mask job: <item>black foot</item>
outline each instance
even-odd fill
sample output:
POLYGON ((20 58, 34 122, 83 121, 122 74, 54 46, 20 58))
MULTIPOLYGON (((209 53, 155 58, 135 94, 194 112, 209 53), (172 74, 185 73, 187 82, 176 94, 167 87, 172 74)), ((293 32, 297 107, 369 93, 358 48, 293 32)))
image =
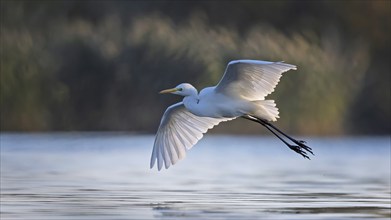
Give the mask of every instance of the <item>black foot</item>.
POLYGON ((297 153, 301 155, 305 158, 310 160, 310 158, 307 154, 307 152, 312 153, 310 154, 314 155, 311 148, 307 146, 301 142, 297 142, 300 144, 296 145, 289 145, 289 148, 297 153))
POLYGON ((292 150, 301 155, 305 158, 310 160, 308 153, 314 155, 311 148, 307 146, 305 141, 301 140, 297 140, 289 136, 271 124, 267 121, 262 119, 251 116, 245 115, 247 116, 242 116, 243 118, 259 123, 269 130, 271 132, 277 137, 292 150), (276 132, 280 133, 291 141, 297 145, 292 145, 290 144, 279 135, 276 132))
POLYGON ((311 154, 314 155, 313 151, 312 153, 312 148, 306 145, 306 142, 302 140, 297 140, 299 141, 294 141, 294 143, 298 144, 298 146, 311 154))

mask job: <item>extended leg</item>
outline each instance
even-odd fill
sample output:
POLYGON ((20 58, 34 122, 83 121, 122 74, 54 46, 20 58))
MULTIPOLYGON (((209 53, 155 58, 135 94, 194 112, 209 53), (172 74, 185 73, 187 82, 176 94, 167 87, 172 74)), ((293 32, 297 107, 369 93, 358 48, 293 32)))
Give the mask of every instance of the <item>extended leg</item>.
POLYGON ((242 117, 249 120, 250 120, 254 122, 260 123, 262 125, 275 135, 277 137, 284 143, 287 145, 289 145, 289 143, 288 143, 274 131, 264 123, 261 121, 260 121, 257 119, 251 117, 245 116, 242 117))
POLYGON ((269 126, 274 129, 278 132, 283 135, 296 144, 305 150, 313 155, 314 155, 311 148, 305 144, 306 142, 302 140, 297 140, 291 137, 280 130, 269 122, 265 120, 261 119, 257 119, 260 121, 268 126, 269 126))
POLYGON ((260 119, 250 116, 241 116, 244 118, 258 123, 262 125, 275 135, 277 137, 292 150, 301 155, 305 158, 310 159, 307 154, 307 152, 311 153, 313 155, 312 149, 310 147, 306 146, 304 141, 299 141, 295 139, 294 139, 283 132, 268 122, 264 120, 260 119), (275 132, 276 131, 283 135, 293 142, 298 145, 291 145, 275 132))

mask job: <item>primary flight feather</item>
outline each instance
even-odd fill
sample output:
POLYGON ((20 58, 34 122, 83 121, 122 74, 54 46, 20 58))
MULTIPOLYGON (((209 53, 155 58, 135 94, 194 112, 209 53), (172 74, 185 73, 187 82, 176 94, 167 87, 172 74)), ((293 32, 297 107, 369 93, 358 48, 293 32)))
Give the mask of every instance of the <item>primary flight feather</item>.
POLYGON ((283 73, 289 70, 296 70, 296 66, 282 62, 274 62, 251 60, 236 60, 228 63, 224 75, 220 81, 216 86, 204 88, 200 93, 190 84, 186 83, 182 83, 174 88, 161 91, 160 94, 169 93, 184 96, 183 101, 175 104, 167 108, 161 120, 155 139, 150 164, 151 169, 156 163, 159 171, 164 165, 166 169, 185 157, 186 151, 196 144, 208 130, 221 122, 230 120, 240 117, 260 123, 272 132, 289 147, 296 152, 309 159, 307 155, 306 151, 312 154, 311 148, 305 145, 305 142, 296 140, 287 135, 268 122, 271 121, 276 121, 279 113, 274 100, 265 100, 266 96, 273 92, 283 73), (288 143, 280 136, 276 132, 282 134, 297 145, 292 145, 288 143))

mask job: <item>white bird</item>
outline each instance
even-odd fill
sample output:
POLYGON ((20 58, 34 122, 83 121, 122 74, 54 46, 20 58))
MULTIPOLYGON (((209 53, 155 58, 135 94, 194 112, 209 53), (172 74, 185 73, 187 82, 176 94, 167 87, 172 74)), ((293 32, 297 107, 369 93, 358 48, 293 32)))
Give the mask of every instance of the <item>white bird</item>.
POLYGON ((296 66, 282 62, 274 62, 251 60, 236 60, 228 63, 223 77, 216 86, 204 88, 199 94, 191 84, 185 83, 180 84, 174 88, 161 91, 160 94, 169 93, 184 96, 183 101, 170 106, 165 112, 161 120, 155 139, 150 164, 151 169, 157 163, 158 170, 161 170, 164 163, 166 169, 185 157, 186 151, 193 147, 203 136, 205 132, 221 122, 231 120, 240 117, 262 124, 264 126, 281 140, 291 149, 308 159, 306 151, 312 154, 312 149, 305 145, 304 141, 293 139, 268 122, 275 121, 279 118, 279 113, 274 100, 265 100, 266 96, 273 92, 283 73, 290 70, 296 70, 296 66), (297 145, 292 145, 285 141, 278 133, 283 135, 297 145))

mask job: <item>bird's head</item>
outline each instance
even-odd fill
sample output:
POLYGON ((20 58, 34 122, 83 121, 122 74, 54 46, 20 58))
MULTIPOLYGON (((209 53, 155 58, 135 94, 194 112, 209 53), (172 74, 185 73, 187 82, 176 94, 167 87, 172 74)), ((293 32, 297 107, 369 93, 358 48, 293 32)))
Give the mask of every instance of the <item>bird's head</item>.
POLYGON ((197 91, 191 84, 187 83, 184 83, 180 84, 174 88, 163 90, 158 93, 162 94, 166 94, 169 93, 184 96, 188 96, 197 95, 197 91))

